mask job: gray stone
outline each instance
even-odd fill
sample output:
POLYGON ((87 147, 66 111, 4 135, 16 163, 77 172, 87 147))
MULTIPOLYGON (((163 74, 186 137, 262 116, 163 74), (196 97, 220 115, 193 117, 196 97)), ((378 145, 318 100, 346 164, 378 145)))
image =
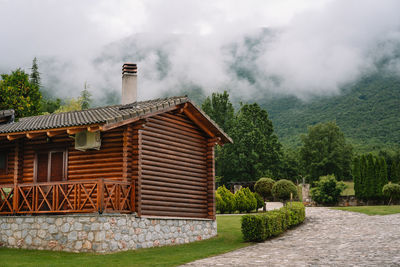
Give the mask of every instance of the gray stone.
POLYGON ((59 232, 58 231, 57 227, 54 225, 50 225, 49 229, 48 230, 49 233, 52 234, 59 232))
POLYGON ((81 231, 83 227, 82 223, 76 221, 75 223, 74 221, 73 228, 73 229, 77 231, 81 231))
POLYGON ((65 233, 68 232, 69 232, 70 228, 70 227, 69 223, 64 223, 61 227, 61 231, 65 233))
POLYGON ((77 231, 71 231, 68 235, 68 239, 69 241, 73 241, 77 240, 77 234, 78 236, 77 231))

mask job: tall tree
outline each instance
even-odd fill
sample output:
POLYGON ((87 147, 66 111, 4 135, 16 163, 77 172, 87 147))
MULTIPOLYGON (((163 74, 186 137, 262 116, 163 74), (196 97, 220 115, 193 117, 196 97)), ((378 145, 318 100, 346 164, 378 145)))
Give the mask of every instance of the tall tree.
POLYGON ((229 99, 229 95, 226 90, 222 93, 213 93, 211 97, 207 97, 202 104, 202 108, 224 131, 228 133, 232 126, 234 118, 234 109, 232 104, 229 99))
POLYGON ((305 169, 309 175, 311 182, 317 181, 322 176, 333 174, 340 180, 351 180, 351 170, 352 150, 352 146, 346 143, 344 135, 334 121, 333 122, 321 123, 314 126, 310 126, 308 129, 308 134, 302 136, 302 142, 303 144, 300 150, 300 155, 305 169))
POLYGON ((81 91, 80 99, 81 105, 81 109, 84 110, 90 108, 90 105, 92 101, 91 96, 91 94, 88 89, 89 89, 90 86, 89 85, 86 81, 84 84, 84 90, 81 91))
POLYGON ((352 174, 353 176, 354 186, 355 196, 358 198, 362 197, 361 196, 361 185, 360 187, 361 178, 360 159, 359 157, 356 157, 353 162, 353 170, 352 174))
POLYGON ((15 111, 16 118, 35 115, 39 114, 40 106, 41 94, 37 85, 37 84, 30 82, 29 77, 30 76, 23 71, 24 70, 18 69, 9 74, 2 74, 0 84, 0 109, 14 109, 15 111))
POLYGON ((253 181, 264 176, 270 176, 274 177, 279 171, 282 154, 282 149, 277 137, 274 133, 272 122, 269 120, 267 111, 261 109, 259 105, 255 103, 253 104, 246 104, 242 105, 235 118, 230 134, 234 142, 233 144, 227 144, 224 149, 220 158, 221 175, 224 182, 233 181, 253 181))
POLYGON ((30 82, 35 85, 40 89, 41 85, 40 80, 40 74, 38 68, 37 58, 35 57, 33 60, 31 70, 30 78, 30 82))
POLYGON ((397 162, 393 161, 391 167, 391 172, 390 170, 391 176, 391 182, 394 183, 399 183, 400 181, 400 173, 399 168, 400 170, 400 164, 397 164, 397 162))
POLYGON ((380 157, 380 166, 379 179, 380 181, 378 189, 378 196, 381 197, 383 196, 382 191, 383 187, 388 183, 388 172, 387 170, 388 168, 384 157, 380 157))
POLYGON ((375 194, 376 192, 375 188, 376 186, 376 181, 375 176, 376 178, 375 165, 375 161, 373 156, 371 153, 367 155, 367 168, 366 175, 366 198, 369 199, 373 199, 377 196, 375 194))
POLYGON ((362 199, 366 199, 367 197, 367 180, 366 182, 367 176, 367 157, 364 155, 362 155, 360 159, 360 186, 359 184, 360 192, 360 198, 362 199))
MULTIPOLYGON (((232 127, 233 122, 235 117, 233 105, 230 101, 228 92, 224 90, 224 93, 213 93, 211 97, 207 97, 204 101, 202 105, 202 109, 209 115, 211 119, 215 121, 225 132, 229 133, 232 127)), ((216 177, 223 177, 225 168, 224 167, 224 159, 223 157, 226 146, 223 147, 217 146, 215 150, 215 161, 216 177)))

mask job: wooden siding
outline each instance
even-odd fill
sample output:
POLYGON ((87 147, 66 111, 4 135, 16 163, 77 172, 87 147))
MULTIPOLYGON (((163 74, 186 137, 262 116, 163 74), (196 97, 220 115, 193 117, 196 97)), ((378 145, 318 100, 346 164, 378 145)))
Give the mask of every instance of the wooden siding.
POLYGON ((139 130, 139 138, 140 146, 139 157, 140 179, 138 187, 141 191, 141 196, 138 200, 141 204, 140 210, 142 215, 157 216, 194 217, 205 218, 209 217, 208 204, 209 201, 214 202, 208 195, 207 148, 207 139, 204 133, 190 120, 185 115, 179 114, 166 113, 149 118, 144 129, 139 130))
POLYGON ((78 180, 97 179, 102 178, 110 180, 130 181, 131 171, 131 166, 128 159, 131 155, 132 151, 131 146, 123 150, 124 140, 129 139, 129 134, 125 127, 121 127, 101 134, 102 144, 100 150, 79 151, 74 149, 74 140, 66 135, 61 135, 50 138, 44 136, 33 139, 21 139, 10 142, 4 139, 0 144, 0 150, 8 152, 7 157, 7 173, 0 173, 0 184, 9 184, 14 182, 15 175, 20 183, 31 183, 35 182, 34 178, 35 160, 35 153, 41 151, 47 151, 53 149, 65 149, 68 155, 67 162, 67 175, 66 180, 78 180), (18 170, 16 170, 16 159, 21 163, 18 166, 18 170))

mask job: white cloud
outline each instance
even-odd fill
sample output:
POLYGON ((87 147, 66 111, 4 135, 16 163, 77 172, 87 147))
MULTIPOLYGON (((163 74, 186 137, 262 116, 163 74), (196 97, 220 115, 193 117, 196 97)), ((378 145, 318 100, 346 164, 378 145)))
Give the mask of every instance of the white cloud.
MULTIPOLYGON (((105 89, 117 92, 120 87, 120 69, 123 61, 136 61, 139 65, 140 98, 156 97, 169 90, 178 88, 183 85, 193 84, 204 88, 208 92, 230 88, 235 96, 246 99, 273 91, 305 97, 310 94, 330 94, 338 92, 338 87, 357 78, 366 71, 373 70, 375 62, 384 56, 392 55, 397 48, 400 32, 399 2, 394 0, 375 1, 371 0, 325 1, 294 0, 266 1, 262 0, 246 1, 177 0, 165 1, 158 0, 80 1, 23 0, 19 1, 0 0, 0 39, 0 71, 7 72, 18 67, 28 69, 34 56, 39 58, 40 67, 45 85, 52 86, 61 97, 76 95, 82 90, 84 81, 88 81, 95 96, 100 97, 105 89), (232 64, 250 73, 251 79, 242 79, 232 68, 232 64), (261 33, 266 27, 271 30, 268 34, 261 33), (255 42, 251 48, 248 42, 255 42)), ((395 71, 400 64, 394 60, 390 65, 395 71)))

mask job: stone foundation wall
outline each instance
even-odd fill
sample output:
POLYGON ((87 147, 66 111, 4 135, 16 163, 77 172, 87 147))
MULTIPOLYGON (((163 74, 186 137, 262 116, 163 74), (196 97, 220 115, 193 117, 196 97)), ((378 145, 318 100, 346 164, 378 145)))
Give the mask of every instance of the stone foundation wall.
POLYGON ((217 226, 216 221, 204 219, 172 218, 140 218, 132 214, 86 214, 82 215, 57 215, 35 216, 0 216, 0 246, 19 248, 39 249, 78 252, 93 252, 104 253, 176 244, 181 244, 211 238, 217 234, 217 226))

